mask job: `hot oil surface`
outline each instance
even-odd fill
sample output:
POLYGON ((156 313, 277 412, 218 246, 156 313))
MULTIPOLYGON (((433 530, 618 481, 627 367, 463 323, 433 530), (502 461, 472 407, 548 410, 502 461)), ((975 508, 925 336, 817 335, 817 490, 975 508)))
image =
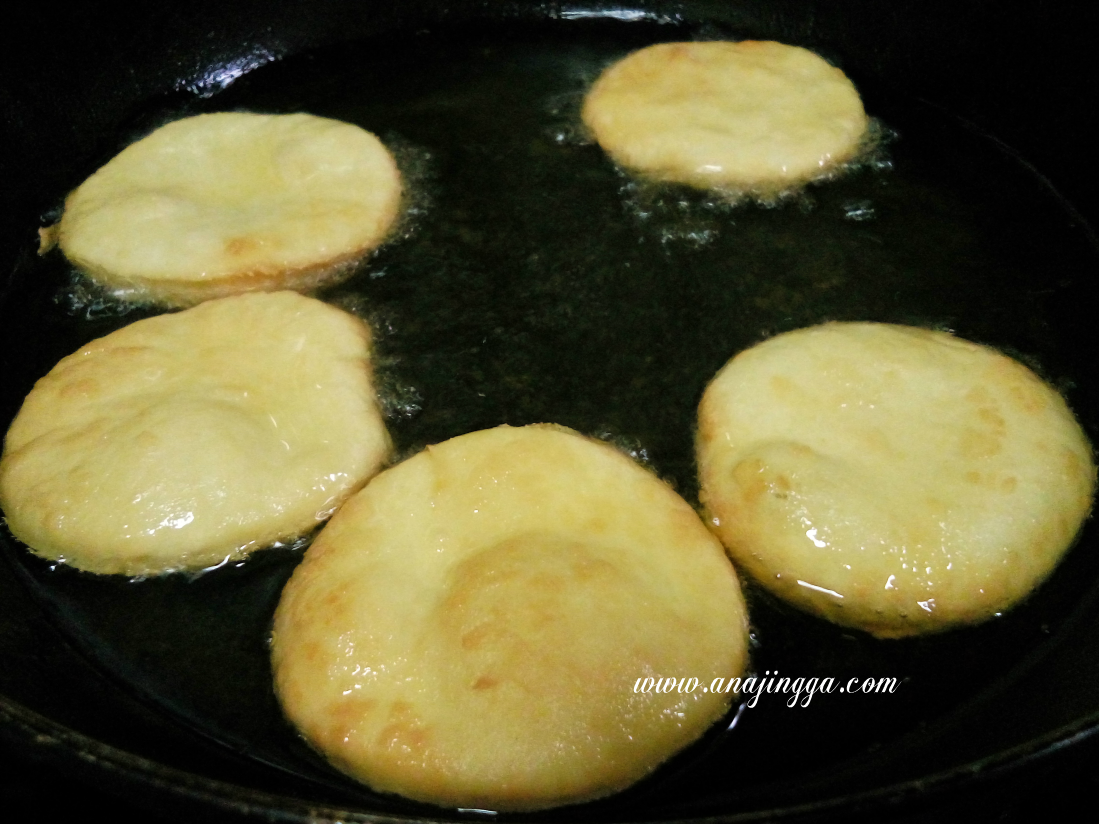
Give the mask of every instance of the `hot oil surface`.
MULTIPOLYGON (((777 332, 831 320, 873 320, 943 327, 1023 356, 1061 386, 1077 385, 1069 397, 1095 440, 1096 402, 1087 367, 1075 359, 1088 330, 1084 307, 1096 262, 1087 234, 1034 174, 991 141, 928 106, 892 98, 855 75, 869 112, 900 134, 882 156, 839 179, 810 188, 773 208, 727 202, 690 189, 639 182, 617 169, 584 136, 577 117, 584 90, 609 62, 656 39, 688 39, 691 31, 645 24, 563 24, 410 36, 299 56, 254 72, 209 101, 160 101, 135 117, 132 132, 203 110, 305 111, 357 123, 396 147, 410 184, 412 212, 398 233, 349 280, 319 296, 363 315, 375 326, 380 378, 392 433, 401 455, 474 429, 552 421, 620 443, 697 503, 693 442, 695 409, 708 380, 735 353, 777 332)), ((888 744, 968 702, 1035 651, 1055 632, 1093 576, 1095 562, 1078 551, 1029 604, 983 627, 930 638, 884 642, 822 623, 751 592, 755 671, 792 677, 897 678, 893 694, 816 695, 807 707, 786 707, 788 696, 763 694, 728 733, 719 730, 636 789, 592 806, 591 814, 709 813, 797 799, 795 785, 867 756, 887 760, 888 744)), ((327 799, 364 799, 372 808, 407 812, 420 808, 349 788, 302 745, 282 720, 272 693, 265 638, 277 597, 301 553, 281 548, 195 579, 177 576, 132 583, 54 570, 17 550, 25 576, 68 634, 130 687, 202 732, 260 760, 317 779, 327 799)), ((25 278, 52 279, 35 297, 46 332, 27 342, 26 373, 36 378, 75 347, 145 313, 93 313, 60 299, 69 270, 56 254, 26 267, 25 278)))

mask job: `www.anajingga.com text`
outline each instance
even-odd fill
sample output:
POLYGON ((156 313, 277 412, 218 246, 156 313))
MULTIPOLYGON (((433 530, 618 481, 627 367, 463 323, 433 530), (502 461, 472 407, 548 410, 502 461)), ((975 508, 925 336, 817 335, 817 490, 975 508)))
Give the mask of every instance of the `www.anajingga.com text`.
POLYGON ((830 677, 790 678, 768 670, 761 676, 751 675, 744 678, 714 678, 707 687, 695 677, 650 677, 638 678, 633 687, 634 693, 692 693, 698 690, 705 692, 733 693, 751 696, 745 705, 755 707, 763 693, 788 696, 786 703, 789 707, 801 706, 806 708, 815 694, 829 694, 833 693, 850 694, 894 693, 899 685, 899 679, 892 677, 853 677, 846 680, 830 677))

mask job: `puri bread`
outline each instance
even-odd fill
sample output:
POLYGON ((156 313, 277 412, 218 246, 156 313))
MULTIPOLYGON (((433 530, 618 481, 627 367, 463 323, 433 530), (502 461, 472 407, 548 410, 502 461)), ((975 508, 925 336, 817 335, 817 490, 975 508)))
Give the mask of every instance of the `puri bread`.
POLYGON ((597 80, 585 100, 581 117, 602 148, 622 166, 662 180, 765 195, 824 176, 855 154, 869 125, 859 95, 842 71, 806 49, 769 41, 660 43, 637 51, 609 67, 597 80))
POLYGON ((374 135, 352 124, 304 114, 276 115, 216 112, 170 122, 124 150, 69 195, 60 224, 59 245, 68 259, 118 296, 128 299, 183 306, 244 291, 307 290, 333 277, 381 243, 398 215, 402 187, 399 172, 391 155, 374 135))
POLYGON ((705 392, 699 411, 698 456, 703 500, 715 530, 737 564, 778 597, 829 620, 883 637, 899 637, 983 621, 1022 599, 1051 572, 1073 540, 1091 506, 1096 474, 1089 443, 1061 396, 1021 364, 993 350, 938 331, 875 323, 833 323, 782 334, 737 355, 719 372, 705 392))
POLYGON ((379 475, 325 526, 285 589, 274 619, 273 660, 277 692, 287 716, 335 766, 375 788, 440 805, 508 810, 543 808, 609 794, 642 777, 698 736, 727 710, 730 694, 633 692, 638 677, 697 677, 702 684, 742 672, 748 640, 745 610, 735 574, 719 545, 691 508, 664 483, 612 448, 559 427, 542 425, 479 431, 444 442, 379 475))
POLYGON ((390 445, 371 385, 369 329, 355 317, 293 291, 219 299, 182 312, 138 321, 91 343, 64 359, 33 387, 7 434, 0 466, 0 500, 11 532, 40 555, 92 572, 149 575, 174 570, 203 568, 309 532, 380 468, 390 445))

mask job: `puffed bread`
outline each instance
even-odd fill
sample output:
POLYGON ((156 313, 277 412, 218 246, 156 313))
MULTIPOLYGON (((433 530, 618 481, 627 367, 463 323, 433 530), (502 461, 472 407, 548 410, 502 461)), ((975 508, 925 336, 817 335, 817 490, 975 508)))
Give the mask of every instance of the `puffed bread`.
POLYGON ((336 767, 378 789, 441 805, 506 810, 538 809, 603 796, 638 780, 700 734, 726 711, 732 696, 705 692, 633 692, 638 677, 697 677, 704 684, 741 674, 747 656, 747 623, 737 579, 723 551, 692 509, 660 480, 612 448, 559 427, 542 425, 475 432, 440 444, 379 475, 325 526, 287 586, 275 616, 272 650, 277 692, 288 718, 336 767))
POLYGON ((869 124, 857 91, 842 71, 806 49, 769 41, 660 43, 637 51, 609 67, 598 79, 585 99, 581 118, 602 148, 622 166, 660 180, 767 196, 826 175, 857 152, 869 124))
POLYGON ((185 311, 138 321, 91 343, 61 361, 33 387, 7 434, 0 466, 0 501, 11 532, 41 556, 92 572, 143 575, 204 568, 312 530, 380 468, 389 451, 389 439, 371 386, 370 331, 361 321, 336 308, 290 291, 219 299, 185 311))
POLYGON ((383 241, 398 215, 402 188, 399 171, 389 152, 375 136, 355 125, 305 114, 267 115, 235 112, 199 115, 171 122, 123 150, 68 196, 59 226, 59 244, 67 259, 120 298, 186 307, 208 299, 248 291, 309 290, 337 276, 383 241))
POLYGON ((703 501, 715 530, 737 564, 778 597, 829 620, 883 637, 898 637, 980 622, 1014 605, 1046 578, 1070 545, 1090 509, 1096 482, 1091 447, 1061 396, 1021 364, 989 348, 932 330, 873 323, 833 323, 779 335, 735 356, 709 384, 699 408, 698 457, 703 501))

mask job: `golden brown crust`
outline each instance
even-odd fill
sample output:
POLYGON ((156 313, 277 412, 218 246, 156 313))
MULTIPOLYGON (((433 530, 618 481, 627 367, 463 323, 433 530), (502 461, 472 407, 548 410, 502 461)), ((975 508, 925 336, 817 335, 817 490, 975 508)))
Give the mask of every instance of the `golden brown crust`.
POLYGON ((338 276, 382 242, 398 216, 403 186, 394 160, 374 135, 350 124, 303 114, 271 115, 220 112, 171 122, 123 151, 69 195, 59 229, 60 248, 73 263, 123 299, 189 306, 206 299, 255 290, 309 289, 338 276))
POLYGON ((0 499, 11 531, 38 554, 91 572, 148 575, 178 569, 199 569, 308 532, 381 467, 390 445, 370 382, 370 331, 356 318, 320 302, 289 292, 223 298, 180 313, 144 319, 95 341, 64 359, 35 385, 7 434, 0 469, 0 499))
POLYGON ((869 124, 857 92, 842 72, 807 50, 771 41, 661 43, 638 51, 609 67, 590 89, 581 117, 605 151, 623 166, 659 179, 765 196, 827 175, 856 153, 869 124))
POLYGON ((737 563, 774 594, 824 618, 886 638, 929 632, 986 620, 1026 596, 1057 564, 1090 510, 1096 478, 1090 445, 1061 397, 1022 365, 993 350, 939 332, 883 324, 837 323, 786 333, 739 354, 711 382, 700 405, 698 451, 703 500, 715 530, 737 563))
POLYGON ((719 545, 684 501, 621 453, 557 426, 480 431, 440 444, 380 475, 324 528, 285 590, 275 618, 272 652, 277 691, 288 717, 336 766, 373 787, 441 805, 510 810, 538 809, 605 795, 636 781, 701 733, 728 708, 729 694, 633 692, 636 679, 647 676, 728 677, 741 673, 747 652, 746 614, 735 576, 719 545))

